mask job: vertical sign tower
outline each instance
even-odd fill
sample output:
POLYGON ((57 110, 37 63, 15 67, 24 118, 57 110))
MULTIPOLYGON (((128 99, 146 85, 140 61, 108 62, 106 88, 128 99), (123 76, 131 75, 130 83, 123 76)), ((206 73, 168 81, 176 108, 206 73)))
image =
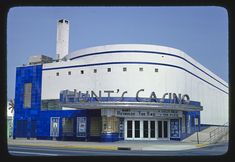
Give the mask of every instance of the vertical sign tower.
POLYGON ((65 20, 66 19, 62 19, 57 22, 57 33, 56 50, 56 55, 57 59, 61 60, 62 59, 68 54, 69 44, 69 21, 65 20))

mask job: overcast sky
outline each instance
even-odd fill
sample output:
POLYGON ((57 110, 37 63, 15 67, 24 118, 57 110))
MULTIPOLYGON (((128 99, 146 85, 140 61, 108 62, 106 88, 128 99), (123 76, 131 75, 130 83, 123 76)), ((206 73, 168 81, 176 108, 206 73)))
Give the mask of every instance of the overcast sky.
POLYGON ((139 43, 146 44, 151 44, 167 46, 179 49, 186 53, 223 79, 228 83, 228 17, 226 9, 219 7, 19 7, 10 9, 8 14, 7 29, 7 55, 8 63, 7 68, 8 98, 14 98, 15 94, 15 72, 17 67, 28 62, 28 57, 34 55, 39 55, 43 54, 55 58, 56 56, 56 26, 58 20, 64 18, 70 21, 70 26, 69 53, 84 48, 109 44, 139 43))

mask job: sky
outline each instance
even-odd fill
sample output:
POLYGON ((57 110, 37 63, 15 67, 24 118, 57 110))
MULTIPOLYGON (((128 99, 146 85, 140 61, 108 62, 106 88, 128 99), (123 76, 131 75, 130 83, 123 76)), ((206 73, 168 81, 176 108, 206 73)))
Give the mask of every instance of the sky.
POLYGON ((29 56, 38 55, 42 54, 56 59, 56 33, 57 21, 60 19, 66 19, 70 21, 69 53, 83 48, 111 44, 150 44, 166 46, 176 48, 183 51, 224 80, 228 83, 228 15, 225 8, 213 6, 205 7, 126 7, 100 7, 16 7, 9 10, 7 21, 7 99, 13 99, 15 95, 15 82, 16 68, 28 63, 29 56))

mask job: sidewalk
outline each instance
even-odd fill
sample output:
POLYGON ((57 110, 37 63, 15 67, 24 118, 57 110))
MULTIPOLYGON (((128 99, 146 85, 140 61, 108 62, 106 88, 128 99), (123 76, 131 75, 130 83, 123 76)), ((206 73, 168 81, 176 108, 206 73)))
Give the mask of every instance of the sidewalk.
POLYGON ((19 138, 14 140, 12 139, 8 139, 8 144, 10 145, 31 146, 44 146, 49 147, 66 148, 70 148, 89 149, 110 150, 156 150, 169 151, 182 150, 193 149, 206 146, 206 144, 201 144, 189 143, 177 141, 136 141, 138 140, 132 141, 127 141, 107 142, 91 142, 71 141, 61 141, 45 140, 41 140, 31 139, 29 140, 25 139, 19 138))

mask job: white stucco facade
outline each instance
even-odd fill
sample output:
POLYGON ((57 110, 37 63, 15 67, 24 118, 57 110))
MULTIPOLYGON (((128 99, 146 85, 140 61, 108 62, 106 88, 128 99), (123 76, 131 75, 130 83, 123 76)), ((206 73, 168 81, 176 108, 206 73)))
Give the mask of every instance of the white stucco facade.
MULTIPOLYGON (((65 89, 83 91, 83 92, 90 91, 99 92, 97 91, 113 90, 112 97, 120 97, 123 91, 128 91, 125 95, 127 97, 135 97, 137 90, 144 89, 141 93, 141 97, 149 97, 152 91, 156 92, 157 97, 162 97, 164 93, 189 94, 190 100, 200 102, 203 107, 203 111, 201 111, 201 124, 211 124, 220 125, 228 122, 228 84, 209 70, 185 53, 177 49, 163 46, 139 44, 115 44, 88 48, 79 50, 67 55, 67 61, 56 62, 43 64, 42 77, 42 87, 41 100, 55 99, 59 99, 60 91, 65 89), (143 67, 143 72, 138 69, 143 67), (108 68, 112 68, 110 72, 108 72, 108 68), (122 70, 126 67, 126 71, 122 70), (96 74, 94 71, 96 68, 96 74)), ((108 95, 103 92, 103 96, 108 95)))

